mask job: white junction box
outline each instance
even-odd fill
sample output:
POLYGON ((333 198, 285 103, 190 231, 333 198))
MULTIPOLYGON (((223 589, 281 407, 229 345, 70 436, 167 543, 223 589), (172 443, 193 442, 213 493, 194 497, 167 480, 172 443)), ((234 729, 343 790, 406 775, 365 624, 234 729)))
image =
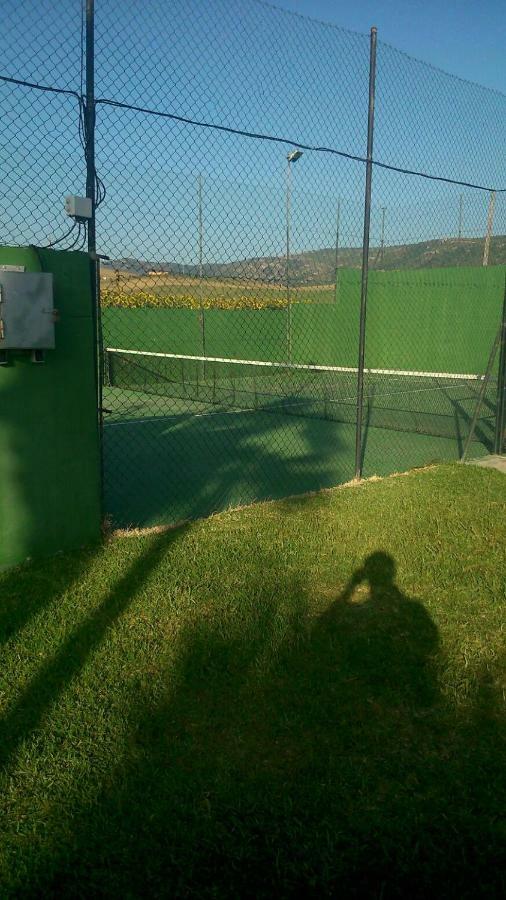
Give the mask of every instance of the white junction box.
POLYGON ((78 220, 87 220, 92 218, 92 202, 91 198, 74 195, 69 195, 65 197, 65 211, 67 215, 78 220))

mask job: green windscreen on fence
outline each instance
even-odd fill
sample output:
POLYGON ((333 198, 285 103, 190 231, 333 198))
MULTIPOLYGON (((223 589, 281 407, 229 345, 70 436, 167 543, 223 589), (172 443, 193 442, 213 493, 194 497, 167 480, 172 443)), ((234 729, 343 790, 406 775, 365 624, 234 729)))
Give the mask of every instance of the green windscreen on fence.
MULTIPOLYGON (((342 270, 332 302, 292 303, 289 319, 287 308, 235 309, 171 309, 106 307, 103 311, 105 440, 106 451, 114 461, 106 490, 120 524, 178 519, 208 511, 209 505, 222 506, 268 496, 280 496, 339 483, 353 478, 357 390, 358 325, 360 297, 360 270, 342 270)), ((502 267, 370 272, 363 410, 363 466, 366 474, 383 474, 436 460, 460 457, 482 386, 488 358, 500 320, 505 271, 502 267)), ((496 368, 487 382, 473 446, 476 453, 485 452, 493 441, 497 379, 496 368)))
MULTIPOLYGON (((498 266, 486 268, 460 268, 425 270, 371 271, 369 278, 367 314, 367 356, 370 367, 411 369, 417 371, 482 372, 498 325, 506 270, 498 266)), ((284 309, 206 309, 204 313, 206 332, 206 353, 203 353, 199 311, 190 309, 125 308, 110 306, 103 309, 104 336, 108 346, 123 349, 270 361, 286 361, 286 324, 284 309)), ((360 270, 344 270, 340 272, 338 300, 334 303, 294 303, 292 312, 293 330, 293 362, 353 366, 357 365, 360 294, 360 270)))
POLYGON ((506 98, 499 92, 456 78, 384 44, 374 27, 367 35, 245 0, 146 4, 138 16, 130 3, 87 4, 87 28, 84 31, 79 3, 61 14, 63 53, 39 53, 42 28, 44 46, 51 46, 52 17, 41 17, 41 29, 17 13, 7 17, 2 59, 12 78, 0 79, 5 114, 1 118, 8 163, 1 174, 5 207, 0 240, 14 245, 83 250, 87 247, 100 282, 104 511, 116 525, 171 523, 264 497, 281 497, 332 486, 362 475, 381 475, 501 446, 498 397, 504 381, 498 356, 487 364, 498 333, 506 266, 506 187, 502 152, 506 139, 506 98), (60 199, 87 183, 92 217, 64 217, 60 199), (84 81, 82 43, 88 38, 86 110, 77 87, 84 81), (368 276, 367 314, 361 309, 361 280, 368 276), (373 178, 368 178, 367 144, 374 145, 373 178))

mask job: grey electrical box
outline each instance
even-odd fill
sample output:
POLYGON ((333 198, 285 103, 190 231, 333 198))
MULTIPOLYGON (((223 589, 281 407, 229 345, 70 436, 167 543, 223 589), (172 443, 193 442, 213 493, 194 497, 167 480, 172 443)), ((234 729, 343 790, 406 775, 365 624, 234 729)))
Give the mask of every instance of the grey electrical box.
POLYGON ((53 301, 53 277, 51 273, 0 271, 0 351, 22 349, 36 350, 55 349, 55 313, 53 301))
POLYGON ((78 221, 84 221, 92 218, 93 213, 92 202, 91 198, 73 195, 65 196, 65 211, 68 216, 73 217, 78 221))

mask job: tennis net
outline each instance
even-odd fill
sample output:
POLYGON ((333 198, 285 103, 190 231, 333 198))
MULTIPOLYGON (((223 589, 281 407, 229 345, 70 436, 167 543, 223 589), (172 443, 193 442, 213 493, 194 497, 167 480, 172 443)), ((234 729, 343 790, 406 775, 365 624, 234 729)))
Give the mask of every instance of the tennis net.
MULTIPOLYGON (((146 414, 153 412, 153 397, 171 399, 173 411, 190 411, 198 404, 199 413, 203 407, 216 410, 260 411, 355 424, 358 370, 353 367, 271 362, 185 355, 107 348, 104 353, 104 384, 115 391, 133 391, 146 396, 146 414)), ((466 435, 484 375, 456 373, 412 371, 393 369, 365 369, 364 422, 366 426, 460 438, 466 435)), ((483 405, 483 414, 476 434, 478 440, 491 435, 494 427, 496 379, 491 379, 483 405)), ((167 403, 160 410, 159 414, 167 414, 167 403)))

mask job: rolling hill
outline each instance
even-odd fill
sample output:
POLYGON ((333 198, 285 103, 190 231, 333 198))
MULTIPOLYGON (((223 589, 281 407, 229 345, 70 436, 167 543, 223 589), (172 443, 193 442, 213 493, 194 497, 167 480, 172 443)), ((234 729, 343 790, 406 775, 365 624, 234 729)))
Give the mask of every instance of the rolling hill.
MULTIPOLYGON (((482 266, 484 238, 460 239, 453 237, 410 244, 385 246, 382 255, 378 247, 370 248, 370 267, 387 270, 414 268, 436 268, 454 266, 482 266)), ((280 284, 286 279, 286 260, 284 256, 244 259, 226 263, 204 264, 201 271, 204 277, 280 284)), ((328 284, 333 282, 335 275, 335 251, 332 247, 293 254, 290 259, 290 281, 293 286, 328 284)), ((158 262, 128 258, 105 261, 103 267, 117 269, 134 274, 163 273, 199 277, 198 265, 185 265, 175 262, 158 262)), ((506 265, 506 235, 498 235, 491 239, 489 259, 489 265, 506 265)), ((339 267, 350 268, 361 268, 362 248, 342 248, 339 252, 339 267)))

